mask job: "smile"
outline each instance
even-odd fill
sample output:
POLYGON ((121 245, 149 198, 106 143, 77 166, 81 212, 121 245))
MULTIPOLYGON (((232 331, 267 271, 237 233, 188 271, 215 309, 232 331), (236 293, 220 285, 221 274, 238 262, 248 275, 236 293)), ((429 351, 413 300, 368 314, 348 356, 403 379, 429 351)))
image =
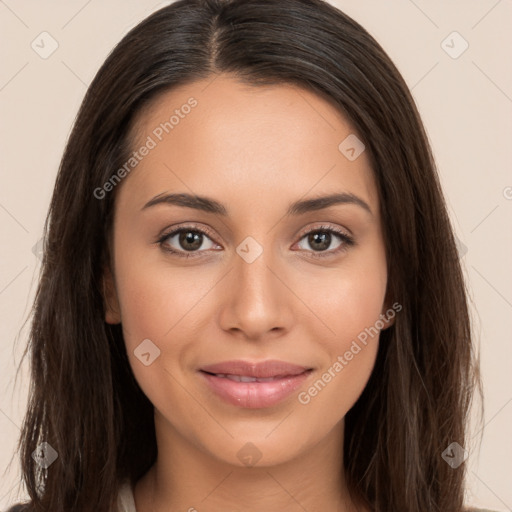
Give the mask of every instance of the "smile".
POLYGON ((219 374, 209 373, 201 370, 199 373, 210 391, 223 401, 238 407, 254 409, 267 408, 278 405, 282 402, 303 385, 313 371, 312 369, 308 369, 299 374, 291 375, 267 377, 255 377, 243 375, 223 374, 219 374))

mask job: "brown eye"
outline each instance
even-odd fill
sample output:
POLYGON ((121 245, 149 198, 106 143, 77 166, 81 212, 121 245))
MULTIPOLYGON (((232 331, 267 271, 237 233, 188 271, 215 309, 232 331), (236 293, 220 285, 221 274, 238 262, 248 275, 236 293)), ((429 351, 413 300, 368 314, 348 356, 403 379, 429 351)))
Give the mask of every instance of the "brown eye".
POLYGON ((188 251, 194 251, 200 249, 203 242, 203 234, 197 232, 186 230, 188 231, 182 231, 178 233, 178 243, 180 247, 188 251))
POLYGON ((321 251, 329 249, 332 241, 333 237, 331 233, 324 232, 320 232, 315 232, 307 234, 307 239, 308 243, 315 251, 319 250, 321 251))
POLYGON ((299 244, 299 248, 313 253, 314 256, 322 257, 323 255, 328 256, 336 254, 355 244, 353 238, 340 230, 327 226, 325 227, 317 227, 307 232, 303 235, 299 244), (303 246, 300 245, 302 241, 306 241, 303 246))
POLYGON ((194 253, 201 253, 209 249, 212 249, 216 244, 212 241, 207 232, 197 228, 193 228, 181 227, 165 234, 158 240, 158 242, 164 250, 175 254, 179 256, 189 257, 197 255, 194 253))

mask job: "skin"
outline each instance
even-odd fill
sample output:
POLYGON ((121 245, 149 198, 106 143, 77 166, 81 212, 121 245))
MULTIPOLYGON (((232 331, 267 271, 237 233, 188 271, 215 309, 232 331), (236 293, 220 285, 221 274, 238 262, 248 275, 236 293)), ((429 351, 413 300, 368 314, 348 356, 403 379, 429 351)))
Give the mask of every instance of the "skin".
POLYGON ((385 303, 387 280, 385 249, 380 222, 378 193, 366 152, 350 162, 337 147, 354 129, 332 104, 312 93, 292 85, 253 87, 240 83, 233 76, 221 75, 167 91, 137 118, 134 149, 139 148, 158 125, 192 96, 199 102, 118 186, 114 218, 112 270, 106 272, 107 323, 122 323, 131 368, 142 389, 154 405, 158 456, 156 463, 136 485, 134 494, 138 512, 199 510, 204 511, 273 511, 368 510, 349 498, 342 467, 344 416, 361 394, 373 370, 379 341, 376 335, 306 406, 298 402, 297 391, 274 408, 244 409, 228 404, 211 392, 196 372, 200 366, 233 359, 253 360, 278 359, 315 368, 299 391, 307 390, 348 349, 361 331, 374 324, 391 305, 385 303), (166 203, 143 208, 156 195, 173 192, 205 195, 225 205, 227 217, 166 203), (294 216, 284 215, 292 202, 335 192, 353 193, 367 203, 372 213, 355 204, 340 204, 294 216), (165 251, 165 245, 187 254, 177 235, 160 244, 156 241, 164 229, 181 226, 210 229, 195 257, 183 258, 165 251), (315 251, 304 232, 325 225, 351 233, 356 243, 335 254, 342 242, 334 233, 323 251, 315 251), (159 356, 147 367, 133 353, 143 339, 150 339, 161 351, 159 356), (256 239, 264 252, 250 264, 235 251, 248 235, 256 239), (252 468, 236 455, 248 442, 256 446, 262 457, 252 468))

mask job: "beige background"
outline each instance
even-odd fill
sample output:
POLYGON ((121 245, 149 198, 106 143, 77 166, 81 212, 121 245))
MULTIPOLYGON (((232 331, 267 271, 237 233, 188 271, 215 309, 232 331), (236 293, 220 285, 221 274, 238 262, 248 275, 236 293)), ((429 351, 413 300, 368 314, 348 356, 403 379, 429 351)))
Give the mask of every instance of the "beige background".
MULTIPOLYGON (((510 365, 512 358, 512 275, 510 268, 512 249, 512 69, 512 0, 387 0, 338 0, 332 2, 367 28, 387 51, 404 76, 418 104, 434 150, 451 215, 461 246, 461 255, 472 300, 474 322, 481 351, 485 398, 485 424, 481 449, 475 444, 466 446, 469 456, 467 502, 503 511, 512 511, 512 383, 510 365), (454 55, 464 48, 464 39, 470 47, 455 59, 444 50, 454 55)), ((19 471, 17 458, 10 465, 26 403, 27 375, 25 366, 15 387, 14 376, 26 338, 26 330, 20 332, 33 298, 39 263, 33 249, 39 240, 64 144, 86 88, 110 50, 131 27, 164 3, 131 0, 31 1, 0 0, 0 237, 0 391, 0 510, 25 494, 19 488, 19 471), (50 36, 38 36, 46 30, 58 44, 57 50, 45 60, 30 47, 45 37, 45 48, 50 48, 50 36)))

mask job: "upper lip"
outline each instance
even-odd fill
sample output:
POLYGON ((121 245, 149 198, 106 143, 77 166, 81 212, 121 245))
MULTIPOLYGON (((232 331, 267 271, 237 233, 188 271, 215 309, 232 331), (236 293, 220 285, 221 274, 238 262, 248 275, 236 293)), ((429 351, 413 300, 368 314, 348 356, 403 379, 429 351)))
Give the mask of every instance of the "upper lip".
POLYGON ((278 360, 269 360, 258 362, 252 362, 240 360, 231 360, 201 367, 200 370, 206 372, 214 374, 224 374, 253 377, 258 378, 267 378, 281 376, 289 376, 298 375, 303 373, 311 368, 278 360))

